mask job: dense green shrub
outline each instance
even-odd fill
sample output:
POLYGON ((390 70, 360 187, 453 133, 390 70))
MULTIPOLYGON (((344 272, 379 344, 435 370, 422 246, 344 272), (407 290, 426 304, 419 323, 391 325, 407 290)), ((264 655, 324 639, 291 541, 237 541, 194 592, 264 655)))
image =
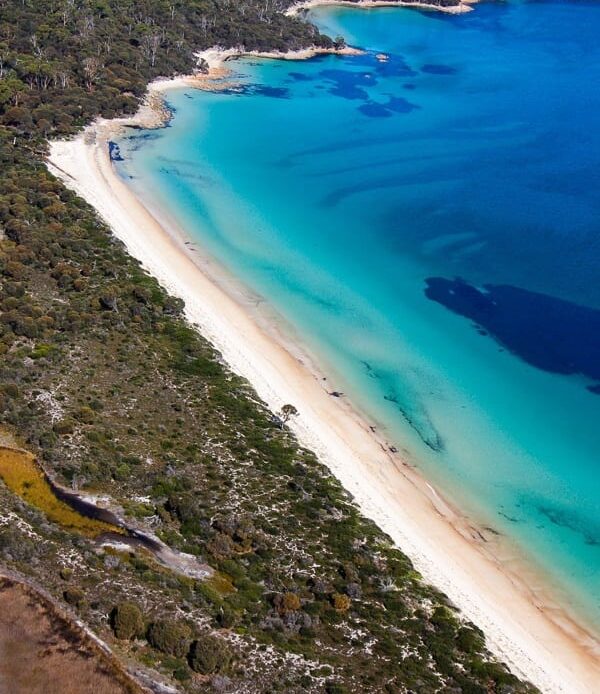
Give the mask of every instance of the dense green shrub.
POLYGON ((227 644, 223 639, 210 635, 203 635, 193 642, 190 651, 188 660, 191 668, 196 672, 207 675, 209 675, 221 672, 227 667, 231 659, 231 653, 227 644))
POLYGON ((183 622, 166 619, 159 619, 150 624, 147 634, 148 641, 157 651, 180 658, 186 656, 189 650, 192 632, 189 626, 183 622))
POLYGON ((461 627, 458 632, 456 639, 456 646, 462 651, 469 653, 475 653, 480 651, 484 646, 484 637, 482 631, 474 627, 461 627))
POLYGON ((123 602, 115 607, 111 615, 111 621, 114 632, 117 638, 126 640, 133 639, 143 634, 144 630, 144 621, 142 613, 140 609, 135 603, 127 602, 123 602))
POLYGON ((75 606, 79 606, 83 603, 84 599, 84 593, 80 588, 76 587, 69 587, 63 591, 63 596, 66 602, 70 604, 75 606))
POLYGON ((64 418, 54 424, 53 428, 54 432, 60 436, 72 434, 75 428, 75 422, 70 418, 64 418))

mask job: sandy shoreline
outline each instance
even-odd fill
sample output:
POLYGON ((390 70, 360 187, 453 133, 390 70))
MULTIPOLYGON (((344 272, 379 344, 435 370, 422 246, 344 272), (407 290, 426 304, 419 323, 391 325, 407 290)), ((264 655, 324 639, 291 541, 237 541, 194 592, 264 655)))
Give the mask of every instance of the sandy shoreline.
MULTIPOLYGON (((532 681, 544 691, 571 694, 595 691, 600 677, 600 643, 562 611, 533 572, 524 575, 522 561, 495 538, 488 536, 449 504, 417 472, 389 450, 347 400, 328 396, 328 383, 304 353, 263 316, 258 321, 254 298, 213 261, 190 249, 181 230, 161 212, 145 207, 113 170, 106 144, 128 126, 156 127, 169 117, 160 94, 169 88, 199 85, 205 75, 157 81, 151 85, 148 100, 136 117, 99 121, 74 140, 52 142, 49 155, 51 170, 96 208, 131 254, 173 294, 185 300, 187 317, 216 347, 233 370, 248 379, 263 400, 275 411, 288 401, 296 406, 301 414, 290 424, 303 445, 313 449, 352 495, 364 514, 374 520, 413 561, 425 579, 444 591, 466 616, 485 631, 489 648, 509 664, 516 673, 532 681)), ((198 56, 207 61, 211 77, 221 77, 224 61, 242 55, 277 58, 279 54, 249 54, 240 50, 211 49, 198 56)), ((310 48, 294 58, 308 57, 315 54, 310 48)))
POLYGON ((193 74, 180 76, 173 78, 163 78, 156 80, 149 85, 146 99, 133 119, 125 117, 110 121, 125 126, 135 125, 149 128, 158 127, 164 124, 170 116, 163 97, 165 91, 180 87, 190 87, 210 91, 218 91, 238 88, 239 84, 232 78, 232 70, 226 67, 226 63, 241 58, 248 58, 282 60, 306 60, 321 55, 332 55, 347 56, 362 55, 366 52, 361 49, 349 46, 325 48, 317 45, 294 51, 247 51, 242 47, 225 49, 219 46, 215 46, 195 54, 199 70, 193 74))
POLYGON ((295 16, 301 12, 323 6, 344 6, 362 9, 370 9, 386 7, 402 7, 443 12, 449 14, 460 14, 468 12, 473 9, 470 5, 478 2, 480 0, 462 0, 459 4, 451 6, 443 6, 432 3, 403 0, 359 0, 355 1, 349 0, 308 0, 296 3, 286 10, 286 14, 290 16, 295 16))

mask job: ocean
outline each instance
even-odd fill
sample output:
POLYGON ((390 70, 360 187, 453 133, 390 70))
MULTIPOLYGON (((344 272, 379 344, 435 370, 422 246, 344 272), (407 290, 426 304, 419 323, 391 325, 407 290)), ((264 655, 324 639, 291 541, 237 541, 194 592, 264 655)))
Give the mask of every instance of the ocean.
POLYGON ((369 10, 335 7, 315 9, 310 16, 329 36, 341 35, 367 52, 357 57, 326 56, 300 62, 245 59, 230 63, 236 88, 214 93, 181 88, 168 94, 175 116, 167 129, 138 132, 121 140, 117 168, 134 190, 168 212, 199 245, 278 312, 330 376, 330 382, 369 415, 407 459, 482 524, 507 537, 553 583, 567 605, 600 626, 600 127, 600 3, 513 0, 478 4, 473 12, 458 16, 400 8, 369 10))

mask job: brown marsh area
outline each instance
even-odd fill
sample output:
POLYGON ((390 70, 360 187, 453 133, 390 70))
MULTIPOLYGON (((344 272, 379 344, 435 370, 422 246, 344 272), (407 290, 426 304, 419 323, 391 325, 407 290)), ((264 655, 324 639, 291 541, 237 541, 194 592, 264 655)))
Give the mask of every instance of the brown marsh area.
POLYGON ((48 600, 26 585, 4 577, 0 577, 0 693, 21 694, 45 694, 49 692, 59 692, 63 694, 82 694, 87 691, 96 694, 136 694, 143 691, 130 680, 115 662, 79 628, 60 614, 48 600))

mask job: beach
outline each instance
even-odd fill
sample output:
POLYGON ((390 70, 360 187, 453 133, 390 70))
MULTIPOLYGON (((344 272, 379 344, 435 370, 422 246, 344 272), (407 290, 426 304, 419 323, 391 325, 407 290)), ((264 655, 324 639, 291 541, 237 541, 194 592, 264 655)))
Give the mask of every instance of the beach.
POLYGON ((458 5, 446 6, 430 3, 413 2, 401 0, 396 1, 392 0, 359 0, 355 2, 351 0, 306 0, 306 2, 298 2, 291 6, 286 12, 289 15, 296 15, 301 12, 323 6, 343 6, 361 9, 371 9, 389 7, 403 7, 444 12, 450 14, 462 14, 472 10, 471 4, 475 4, 479 0, 462 0, 458 5))
MULTIPOLYGON (((173 294, 185 300, 187 318, 214 344, 233 371, 247 378, 273 412, 291 402, 300 414, 289 423, 303 445, 315 451, 353 497, 364 514, 374 520, 412 560, 425 579, 444 591, 465 616, 484 630, 491 650, 509 664, 516 674, 526 677, 546 692, 592 692, 600 676, 599 647, 594 638, 569 618, 552 597, 540 577, 527 570, 517 553, 494 535, 476 526, 397 455, 347 399, 330 396, 331 385, 311 358, 266 311, 257 310, 257 299, 215 262, 188 244, 185 234, 163 212, 138 199, 113 170, 107 144, 128 126, 157 127, 169 117, 160 95, 167 89, 198 84, 207 78, 201 76, 164 80, 152 84, 148 100, 135 118, 98 121, 73 141, 52 142, 49 160, 50 169, 97 210, 135 258, 173 294)), ((202 54, 215 78, 225 61, 243 53, 214 50, 202 54)))

